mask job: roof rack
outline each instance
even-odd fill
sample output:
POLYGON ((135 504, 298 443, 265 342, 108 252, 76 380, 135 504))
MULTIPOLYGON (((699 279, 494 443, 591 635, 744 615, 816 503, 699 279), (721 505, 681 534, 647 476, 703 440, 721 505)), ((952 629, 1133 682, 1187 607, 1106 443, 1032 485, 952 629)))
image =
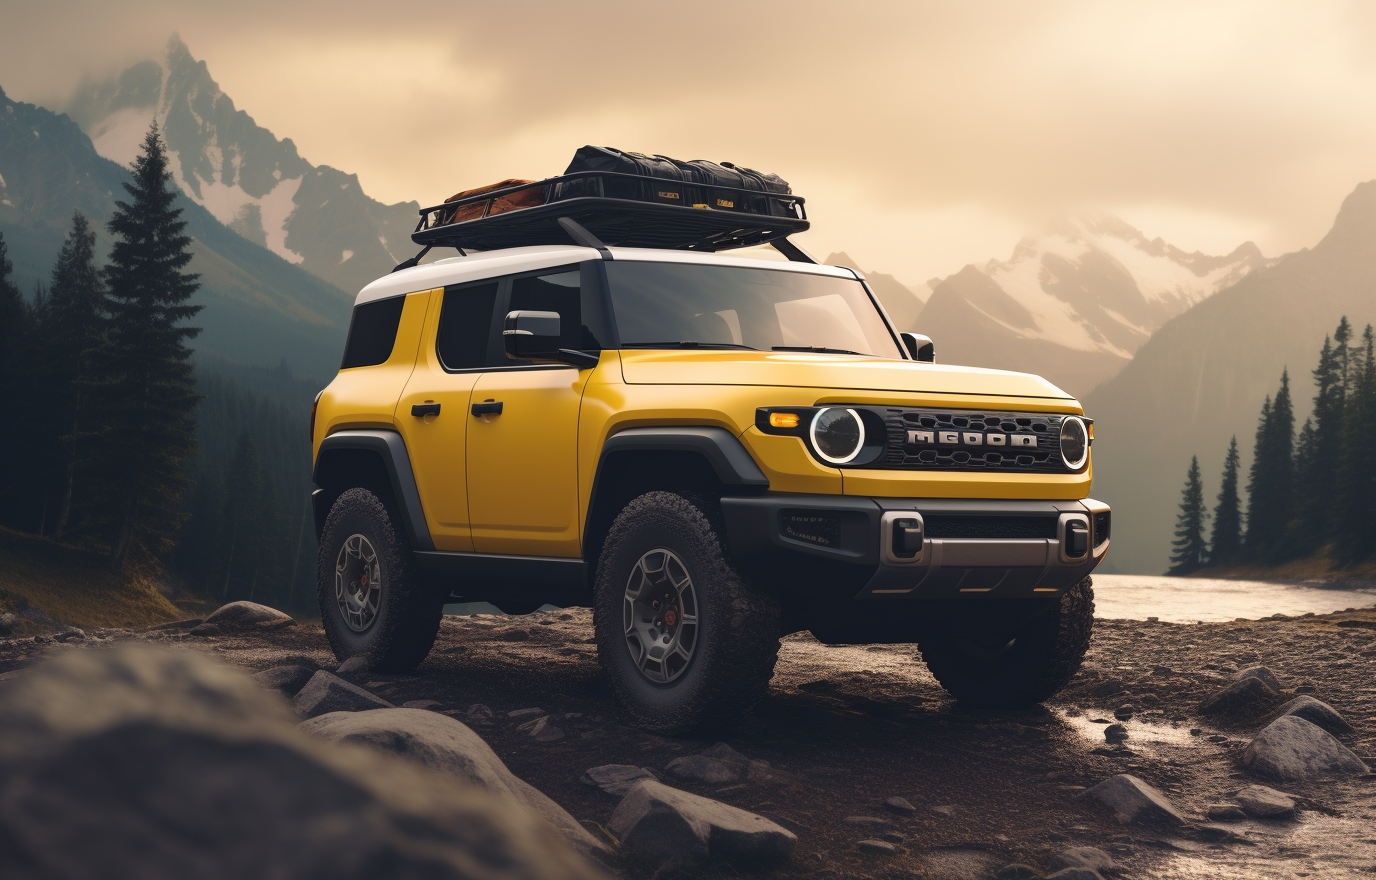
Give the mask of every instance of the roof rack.
POLYGON ((638 247, 716 251, 774 242, 809 228, 803 198, 791 194, 690 182, 614 172, 578 172, 474 195, 419 210, 420 219, 411 238, 419 245, 489 250, 532 245, 567 243, 573 237, 559 218, 567 218, 608 246, 638 247))

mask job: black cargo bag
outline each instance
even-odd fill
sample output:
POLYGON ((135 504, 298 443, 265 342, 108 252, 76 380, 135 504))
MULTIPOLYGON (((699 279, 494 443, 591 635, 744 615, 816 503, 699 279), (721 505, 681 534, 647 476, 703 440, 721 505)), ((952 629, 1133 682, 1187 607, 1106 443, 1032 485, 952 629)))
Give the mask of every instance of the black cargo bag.
POLYGON ((579 148, 565 173, 594 172, 629 175, 649 179, 635 180, 620 177, 588 178, 559 184, 553 200, 597 195, 698 208, 777 216, 795 216, 792 200, 769 198, 766 194, 791 195, 790 185, 778 176, 727 163, 720 164, 704 160, 682 161, 659 155, 652 156, 590 145, 579 148))

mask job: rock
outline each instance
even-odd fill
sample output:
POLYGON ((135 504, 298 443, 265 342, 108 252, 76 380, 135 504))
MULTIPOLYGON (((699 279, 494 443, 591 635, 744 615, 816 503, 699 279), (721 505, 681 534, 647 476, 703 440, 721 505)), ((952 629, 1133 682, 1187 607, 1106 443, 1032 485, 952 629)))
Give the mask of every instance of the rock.
POLYGON ((1240 805, 1228 803, 1225 804, 1212 804, 1207 807, 1205 812, 1206 818, 1212 821, 1241 821, 1247 817, 1240 805))
POLYGON ((82 641, 86 639, 85 632, 77 628, 68 628, 63 631, 53 635, 54 642, 65 643, 75 641, 82 641))
POLYGON ((1055 863, 1058 868, 1083 868, 1102 873, 1113 871, 1116 867, 1113 859, 1108 853, 1095 847, 1083 846, 1065 850, 1056 856, 1055 863))
POLYGON ((1207 823, 1202 823, 1188 830, 1196 839, 1208 842, 1221 842, 1238 839, 1240 836, 1225 826, 1207 823))
POLYGON ((368 880, 381 876, 484 880, 594 880, 605 875, 568 847, 537 815, 481 791, 373 751, 310 739, 297 728, 286 705, 248 676, 198 652, 129 643, 66 653, 35 666, 0 688, 0 827, 6 879, 134 877, 152 880, 327 876, 335 880, 368 880))
POLYGON ((1124 741, 1129 738, 1127 729, 1124 725, 1115 723, 1108 726, 1104 731, 1105 740, 1110 743, 1119 743, 1124 741))
POLYGON ((427 710, 433 711, 439 708, 443 704, 434 700, 415 700, 403 703, 401 708, 427 710))
POLYGON ((1045 876, 1042 872, 1031 866, 1018 863, 1014 863, 1004 866, 995 873, 996 880, 1040 880, 1045 876))
POLYGON ((188 630, 187 634, 193 637, 204 637, 217 636, 222 634, 222 630, 218 625, 211 623, 202 623, 188 630))
POLYGON ((1255 785, 1240 790, 1236 796, 1237 803, 1246 814, 1256 818, 1273 819, 1286 819, 1295 817, 1296 804, 1291 796, 1265 786, 1255 785))
POLYGON ((222 606, 205 618, 205 624, 213 624, 224 630, 234 629, 251 628, 263 623, 280 624, 284 622, 288 625, 295 622, 290 616, 276 609, 249 601, 237 601, 222 606))
POLYGON ((1281 706, 1277 713, 1277 717, 1294 716, 1302 718, 1336 735, 1352 733, 1353 728, 1340 713, 1328 704, 1309 695, 1302 695, 1281 706))
POLYGON ((624 797, 637 782, 647 779, 653 780, 656 778, 652 772, 644 768, 628 765, 612 764, 591 768, 582 775, 581 780, 584 784, 595 786, 605 793, 619 798, 624 797))
POLYGON ((890 843, 900 844, 907 838, 903 833, 896 831, 884 831, 879 836, 879 838, 890 843))
POLYGON ((563 738, 565 734, 563 730, 551 724, 548 716, 542 716, 530 721, 526 722, 518 726, 518 730, 526 733, 532 738, 540 742, 552 742, 563 738))
POLYGON ((1260 678, 1249 677, 1237 680, 1207 698, 1200 703, 1197 710, 1204 715, 1237 715, 1256 714, 1270 708, 1278 700, 1279 693, 1260 678))
POLYGON ((1213 743, 1220 744, 1231 741, 1228 736, 1220 734, 1214 734, 1206 737, 1206 740, 1213 743))
POLYGON ((704 756, 740 766, 745 767, 753 762, 725 743, 719 742, 700 753, 704 756))
POLYGON ((486 725, 495 722, 495 714, 491 708, 483 704, 473 704, 466 710, 465 717, 469 724, 475 724, 486 725))
POLYGON ((285 665, 271 668, 254 674, 253 678, 262 686, 269 689, 278 691, 289 699, 295 696, 314 675, 314 671, 307 667, 296 665, 285 665))
POLYGON ((0 613, 0 637, 9 637, 13 635, 15 622, 16 618, 14 614, 8 612, 0 613))
POLYGON ((686 866, 700 864, 712 857, 744 862, 777 862, 787 859, 796 844, 796 836, 770 820, 711 799, 681 791, 651 780, 645 780, 635 784, 613 813, 609 826, 622 842, 622 848, 634 858, 660 864, 671 862, 686 866))
POLYGON ((1098 872, 1091 869, 1080 867, 1068 867, 1046 876, 1046 880, 1103 880, 1103 876, 1098 872))
POLYGON ((607 849, 558 804, 513 774, 479 736, 459 721, 437 713, 412 709, 389 709, 350 713, 332 713, 301 723, 301 730, 332 742, 364 745, 405 758, 432 774, 444 774, 475 786, 496 802, 528 810, 540 816, 577 849, 587 854, 602 852, 607 849))
POLYGON ((1235 680, 1241 680, 1249 678, 1254 678, 1263 682, 1271 689, 1277 692, 1282 691, 1282 686, 1278 679, 1271 670, 1264 666, 1253 666, 1239 671, 1231 677, 1235 680))
POLYGON ((861 816, 850 816, 843 819, 844 824, 871 829, 897 830, 891 821, 887 819, 877 817, 861 816))
POLYGON ((1369 772, 1363 761, 1326 731, 1306 719, 1287 714, 1269 724, 1242 752, 1241 760, 1244 767, 1256 774, 1284 781, 1309 781, 1332 776, 1356 776, 1369 772))
POLYGON ((508 717, 514 719, 527 719, 548 714, 543 709, 537 708, 526 708, 514 710, 508 712, 508 717))
POLYGON ((320 670, 313 675, 292 700, 292 707, 304 718, 311 718, 328 713, 339 712, 353 712, 384 708, 394 708, 392 704, 366 690, 348 682, 329 672, 320 670))
POLYGON ((665 769, 668 774, 677 779, 684 781, 696 782, 711 785, 720 785, 738 782, 742 778, 745 768, 741 765, 701 754, 677 758, 669 762, 665 769))
POLYGON ((1129 704, 1121 706, 1115 710, 1113 714, 1116 719, 1120 721, 1130 720, 1135 713, 1135 707, 1129 704))
POLYGON ((938 805, 930 807, 930 811, 946 817, 952 817, 957 809, 951 805, 938 805))
POLYGON ((358 655, 348 658, 338 665, 334 674, 341 676, 361 676, 367 674, 370 670, 370 665, 366 657, 361 655, 358 655))
POLYGON ((874 839, 866 839, 858 842, 857 847, 860 851, 872 855, 893 855, 899 853, 899 847, 896 845, 887 841, 874 839))
POLYGON ((1109 778, 1087 790, 1085 794, 1112 810, 1120 824, 1156 824, 1177 827, 1187 825, 1187 821, 1161 792, 1137 777, 1127 774, 1120 774, 1109 778))
POLYGON ((895 796, 888 798, 884 801, 884 806, 894 812, 902 814, 913 814, 918 811, 911 803, 904 798, 895 796))

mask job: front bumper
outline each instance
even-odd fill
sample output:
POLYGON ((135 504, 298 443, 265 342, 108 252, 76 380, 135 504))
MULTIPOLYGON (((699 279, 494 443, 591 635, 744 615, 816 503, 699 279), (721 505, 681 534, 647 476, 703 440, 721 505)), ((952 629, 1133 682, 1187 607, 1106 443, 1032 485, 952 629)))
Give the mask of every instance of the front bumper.
POLYGON ((723 498, 721 504, 731 551, 737 561, 771 581, 819 598, 871 600, 899 597, 921 599, 986 598, 1051 599, 1092 572, 1108 552, 1111 516, 1108 506, 1090 499, 1065 501, 972 500, 883 498, 769 493, 760 496, 723 498))

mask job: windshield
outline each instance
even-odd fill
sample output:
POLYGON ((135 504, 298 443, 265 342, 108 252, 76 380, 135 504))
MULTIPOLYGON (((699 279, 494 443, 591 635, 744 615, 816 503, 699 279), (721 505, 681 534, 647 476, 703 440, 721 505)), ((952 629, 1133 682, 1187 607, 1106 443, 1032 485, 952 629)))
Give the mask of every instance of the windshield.
POLYGON ((900 358, 898 346, 859 280, 770 269, 618 260, 605 263, 617 326, 623 347, 736 347, 763 350, 828 351, 900 358))

